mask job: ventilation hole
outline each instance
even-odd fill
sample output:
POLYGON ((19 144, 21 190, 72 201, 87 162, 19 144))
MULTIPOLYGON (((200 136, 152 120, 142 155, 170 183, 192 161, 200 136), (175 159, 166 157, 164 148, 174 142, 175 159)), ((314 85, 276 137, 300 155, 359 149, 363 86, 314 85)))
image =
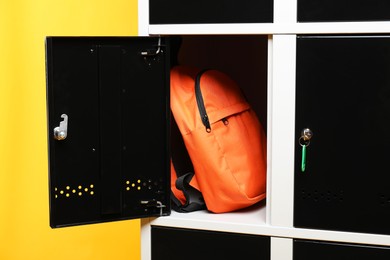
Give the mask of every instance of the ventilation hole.
POLYGON ((126 181, 126 184, 129 185, 130 183, 130 181, 126 181))
POLYGON ((95 187, 94 186, 92 183, 90 186, 91 189, 95 187))
POLYGON ((79 192, 78 195, 81 196, 82 196, 82 192, 79 192))
POLYGON ((58 190, 56 186, 54 190, 57 191, 58 190))
MULTIPOLYGON (((304 200, 310 201, 316 203, 332 203, 334 202, 339 203, 343 202, 344 191, 343 190, 337 191, 325 190, 327 191, 316 190, 318 189, 312 190, 302 189, 301 192, 301 199, 304 200)), ((389 197, 389 204, 390 202, 390 195, 389 197)))
POLYGON ((82 189, 82 186, 80 185, 79 184, 78 189, 82 189))
POLYGON ((64 194, 64 191, 62 190, 61 189, 60 194, 64 194))
POLYGON ((68 193, 67 192, 66 197, 69 197, 71 195, 68 193))
POLYGON ((66 186, 66 189, 69 190, 70 188, 70 186, 66 186))
POLYGON ((138 181, 137 179, 137 183, 141 183, 141 182, 140 178, 138 181))
POLYGON ((129 191, 130 189, 130 187, 127 187, 126 190, 129 191))
POLYGON ((90 191, 90 195, 94 195, 94 191, 90 191))
POLYGON ((141 187, 139 186, 136 188, 139 190, 141 190, 141 187))
POLYGON ((76 193, 76 190, 74 189, 73 188, 72 193, 76 193))
POLYGON ((130 186, 135 187, 135 183, 131 183, 133 184, 130 186))
POLYGON ((58 198, 58 195, 55 195, 55 198, 58 198))
POLYGON ((88 188, 85 188, 84 191, 87 192, 88 192, 88 188))

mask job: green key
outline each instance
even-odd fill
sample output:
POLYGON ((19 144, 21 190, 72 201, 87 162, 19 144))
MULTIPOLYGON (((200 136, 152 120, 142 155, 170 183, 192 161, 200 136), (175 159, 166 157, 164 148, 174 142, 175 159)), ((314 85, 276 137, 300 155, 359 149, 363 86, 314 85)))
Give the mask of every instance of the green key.
POLYGON ((302 145, 302 156, 301 167, 301 171, 304 172, 305 172, 306 166, 306 149, 307 145, 302 145))

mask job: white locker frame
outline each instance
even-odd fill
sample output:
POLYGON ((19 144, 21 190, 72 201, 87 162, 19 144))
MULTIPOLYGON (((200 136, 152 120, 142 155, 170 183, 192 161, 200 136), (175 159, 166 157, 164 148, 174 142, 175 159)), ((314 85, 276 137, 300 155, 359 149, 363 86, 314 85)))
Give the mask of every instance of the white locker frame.
POLYGON ((211 214, 203 212, 184 214, 173 212, 171 216, 165 217, 145 219, 141 221, 141 260, 151 260, 151 225, 171 227, 252 234, 271 237, 271 260, 292 260, 292 244, 293 238, 376 245, 390 246, 390 236, 384 235, 321 230, 293 228, 294 163, 294 132, 295 110, 295 82, 296 34, 317 34, 390 33, 390 22, 344 22, 322 23, 300 23, 296 22, 297 0, 274 0, 274 22, 258 24, 187 24, 165 25, 149 25, 148 8, 148 1, 142 0, 138 2, 138 16, 139 27, 138 32, 139 36, 156 35, 220 35, 224 34, 235 35, 268 35, 268 107, 267 140, 268 144, 267 195, 266 207, 261 209, 242 213, 211 214))

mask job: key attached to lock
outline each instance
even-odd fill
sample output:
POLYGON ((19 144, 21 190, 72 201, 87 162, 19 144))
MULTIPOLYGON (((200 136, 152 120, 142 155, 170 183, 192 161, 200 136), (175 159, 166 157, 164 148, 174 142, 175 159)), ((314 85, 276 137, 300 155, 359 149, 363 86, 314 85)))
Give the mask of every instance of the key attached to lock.
POLYGON ((304 172, 305 172, 306 168, 307 154, 307 148, 310 144, 310 141, 313 135, 313 133, 309 128, 305 128, 301 131, 301 135, 299 139, 299 143, 302 148, 301 163, 301 171, 304 172))

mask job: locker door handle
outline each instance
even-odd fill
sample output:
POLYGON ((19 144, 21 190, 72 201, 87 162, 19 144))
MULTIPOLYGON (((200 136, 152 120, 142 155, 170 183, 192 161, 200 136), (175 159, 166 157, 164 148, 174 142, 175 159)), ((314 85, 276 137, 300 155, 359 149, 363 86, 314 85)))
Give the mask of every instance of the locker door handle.
POLYGON ((61 117, 62 119, 63 117, 63 121, 61 121, 59 126, 54 128, 54 139, 58 140, 62 140, 66 139, 67 135, 68 121, 68 117, 66 114, 62 114, 61 117))

